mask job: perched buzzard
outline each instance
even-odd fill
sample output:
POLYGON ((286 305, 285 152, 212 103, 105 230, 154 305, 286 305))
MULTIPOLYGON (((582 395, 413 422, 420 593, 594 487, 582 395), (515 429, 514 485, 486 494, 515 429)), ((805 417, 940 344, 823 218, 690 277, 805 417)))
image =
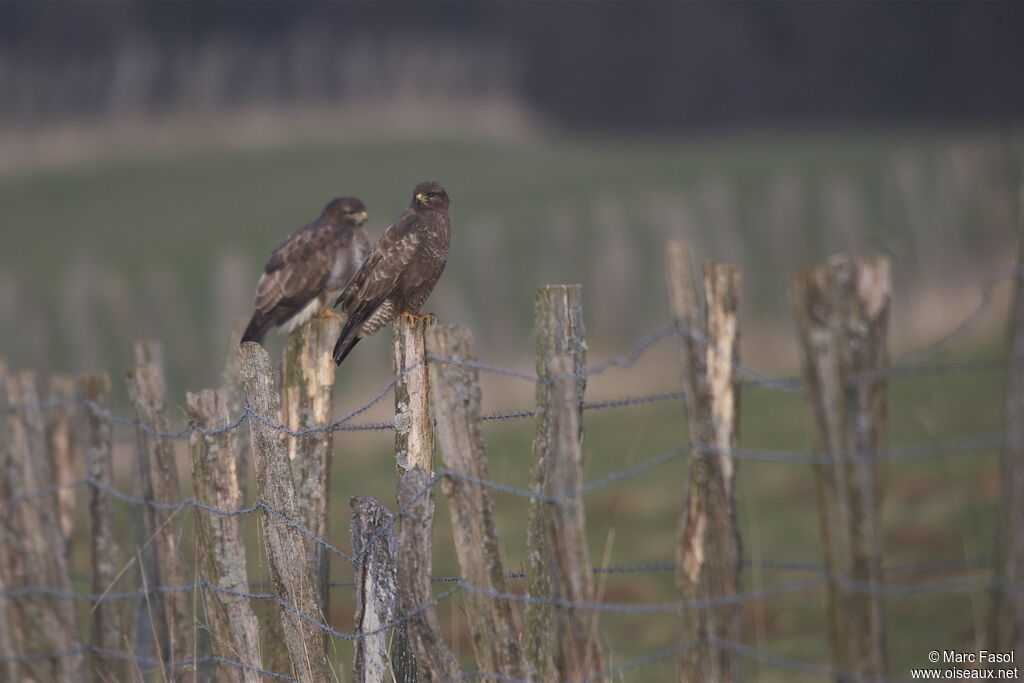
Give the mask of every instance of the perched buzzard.
POLYGON ((269 327, 284 325, 288 333, 326 309, 331 299, 337 296, 356 272, 369 250, 369 240, 363 225, 366 219, 366 209, 359 199, 342 197, 334 199, 326 205, 319 219, 292 232, 281 245, 274 250, 265 266, 256 288, 255 310, 241 340, 261 342, 269 327))
POLYGON ((340 303, 346 316, 346 321, 333 352, 334 361, 339 365, 360 339, 371 335, 403 313, 416 314, 427 299, 445 267, 450 242, 449 197, 438 183, 430 181, 417 185, 410 205, 393 224, 385 230, 356 274, 337 300, 335 306, 340 303))

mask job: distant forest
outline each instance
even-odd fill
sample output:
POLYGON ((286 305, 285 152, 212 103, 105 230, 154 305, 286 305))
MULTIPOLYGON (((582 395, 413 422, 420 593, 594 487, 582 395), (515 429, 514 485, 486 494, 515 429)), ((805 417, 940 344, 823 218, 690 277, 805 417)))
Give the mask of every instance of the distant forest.
POLYGON ((807 3, 521 2, 319 3, 91 3, 7 2, 0 4, 0 125, 17 127, 78 118, 168 114, 183 110, 262 106, 329 105, 424 98, 512 98, 557 125, 589 129, 673 130, 740 125, 891 121, 907 123, 988 123, 1020 120, 1024 110, 1024 6, 1016 3, 807 3))

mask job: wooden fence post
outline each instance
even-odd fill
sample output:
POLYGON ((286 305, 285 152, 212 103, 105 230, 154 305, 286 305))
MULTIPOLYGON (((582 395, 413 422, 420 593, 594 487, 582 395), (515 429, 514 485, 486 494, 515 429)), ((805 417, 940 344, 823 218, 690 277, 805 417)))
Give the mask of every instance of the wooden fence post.
MULTIPOLYGON (((530 489, 538 496, 531 499, 528 515, 527 594, 532 597, 588 603, 595 599, 592 566, 586 541, 584 508, 580 491, 583 481, 582 442, 582 402, 586 383, 585 348, 580 285, 552 285, 539 288, 535 300, 537 347, 537 421, 530 489)), ((603 669, 597 631, 597 612, 531 602, 526 609, 527 654, 539 680, 580 680, 603 669)))
MULTIPOLYGON (((3 516, 5 531, 5 572, 9 589, 41 587, 69 594, 72 590, 63 534, 61 530, 56 495, 33 496, 5 507, 3 516)), ((13 600, 11 624, 19 654, 63 653, 23 663, 22 677, 37 680, 82 681, 83 666, 75 606, 72 598, 61 596, 29 595, 13 600)), ((6 377, 6 390, 10 412, 7 417, 10 457, 4 465, 4 500, 52 487, 55 481, 52 454, 46 445, 45 424, 35 377, 32 372, 25 371, 6 377)))
MULTIPOLYGON (((158 634, 164 629, 162 618, 154 618, 154 612, 160 613, 159 597, 147 593, 135 602, 132 620, 133 644, 140 655, 150 657, 156 655, 153 648, 166 640, 158 634)), ((158 557, 153 535, 156 528, 155 516, 156 510, 152 505, 142 504, 141 509, 141 524, 137 526, 137 537, 135 547, 135 555, 138 562, 139 580, 137 584, 140 588, 156 585, 158 579, 156 566, 158 557)), ((144 456, 137 430, 136 435, 136 453, 133 459, 132 488, 142 500, 154 501, 152 485, 150 481, 148 460, 144 456)), ((147 340, 136 343, 133 347, 135 365, 152 363, 163 370, 163 350, 157 341, 147 340)))
MULTIPOLYGON (((12 629, 15 617, 13 601, 9 600, 3 591, 7 591, 13 578, 10 574, 12 563, 8 555, 15 549, 13 531, 7 502, 10 495, 10 483, 9 478, 11 457, 8 450, 8 437, 5 429, 0 431, 0 509, 2 513, 0 517, 0 656, 5 660, 1 670, 3 680, 17 681, 18 664, 13 658, 17 653, 15 647, 15 634, 12 629)), ((0 387, 6 387, 7 367, 6 361, 0 356, 0 387)), ((0 411, 7 411, 6 391, 0 391, 0 411)))
MULTIPOLYGON (((128 374, 128 392, 140 422, 137 431, 139 456, 142 460, 141 471, 145 483, 144 490, 151 493, 152 499, 157 504, 177 503, 180 493, 174 445, 170 438, 149 432, 169 432, 169 425, 165 412, 165 384, 158 344, 142 342, 136 345, 136 365, 128 374)), ((180 508, 168 509, 153 507, 151 515, 145 519, 151 526, 147 527, 146 540, 151 540, 155 549, 153 570, 145 576, 150 603, 156 606, 159 617, 153 620, 162 624, 160 654, 165 662, 182 661, 194 655, 193 618, 189 594, 184 592, 162 593, 157 591, 157 587, 181 587, 186 585, 184 563, 178 539, 180 508)), ((175 676, 189 676, 194 666, 183 666, 175 676)))
MULTIPOLYGON (((238 351, 238 341, 241 337, 247 324, 247 318, 237 317, 232 322, 225 354, 222 381, 228 396, 228 407, 230 418, 235 419, 244 411, 245 399, 241 384, 240 371, 240 357, 238 351)), ((250 456, 249 440, 242 438, 242 430, 233 430, 231 434, 231 448, 235 456, 237 475, 242 501, 248 500, 248 473, 250 456)))
MULTIPOLYGON (((288 337, 283 354, 281 399, 283 422, 290 430, 297 431, 329 423, 332 411, 335 368, 331 353, 340 332, 340 321, 334 317, 316 318, 301 326, 288 337)), ((322 539, 328 538, 329 484, 334 432, 324 431, 288 439, 288 447, 295 484, 301 523, 322 539)), ((329 611, 329 554, 323 546, 307 538, 307 545, 321 617, 325 619, 329 611)))
MULTIPOLYGON (((196 520, 202 576, 211 586, 229 591, 248 592, 245 550, 242 538, 239 517, 219 515, 202 509, 196 509, 196 520)), ((260 666, 258 621, 247 598, 205 587, 204 595, 211 644, 214 655, 255 667, 260 666)), ((198 502, 223 510, 239 509, 242 503, 230 433, 207 435, 192 430, 189 439, 195 497, 198 502)), ((224 390, 207 390, 187 395, 188 418, 191 424, 208 430, 223 426, 229 423, 228 396, 224 390)), ((263 678, 253 670, 222 664, 218 666, 217 680, 251 683, 258 683, 263 678)))
POLYGON ((398 565, 397 570, 398 598, 401 615, 410 615, 406 622, 409 641, 416 658, 416 666, 420 680, 432 682, 461 681, 462 672, 458 662, 442 638, 440 625, 434 606, 430 605, 433 599, 431 587, 432 555, 432 528, 434 508, 430 472, 417 465, 400 476, 398 487, 398 504, 405 513, 401 520, 397 542, 398 565))
POLYGON ((885 672, 885 645, 881 596, 847 588, 844 579, 878 586, 883 581, 879 522, 881 490, 879 449, 883 441, 886 406, 885 395, 886 339, 891 289, 889 261, 882 257, 854 258, 844 254, 830 258, 825 265, 794 275, 791 293, 804 356, 804 372, 815 415, 817 450, 842 456, 837 460, 816 466, 826 568, 832 577, 827 592, 834 667, 847 675, 842 680, 867 681, 885 672))
MULTIPOLYGON (((404 474, 417 466, 433 473, 433 433, 429 409, 429 380, 425 357, 424 329, 434 321, 429 318, 399 316, 393 323, 395 386, 394 390, 395 412, 395 453, 396 475, 399 485, 404 474)), ((399 683, 411 683, 418 680, 416 655, 409 640, 407 622, 395 627, 390 659, 399 683)), ((433 490, 428 495, 433 496, 433 490)))
MULTIPOLYGON (((433 411, 442 458, 447 469, 480 480, 488 479, 484 440, 481 424, 481 394, 478 369, 441 361, 429 361, 433 411)), ((489 490, 484 485, 456 477, 446 477, 441 484, 449 503, 455 544, 463 581, 482 591, 506 592, 505 576, 489 490)), ((483 593, 471 593, 468 597, 467 614, 478 664, 483 670, 514 679, 526 678, 526 668, 510 601, 505 598, 495 598, 483 593)), ((427 354, 456 361, 475 361, 472 333, 467 327, 435 326, 426 331, 427 354)))
POLYGON ((60 525, 67 546, 65 552, 69 554, 74 524, 74 513, 76 490, 66 485, 75 480, 74 467, 74 448, 73 423, 76 407, 73 403, 75 396, 75 381, 73 377, 65 375, 54 375, 49 378, 48 400, 54 404, 47 412, 47 437, 48 445, 52 453, 55 470, 55 483, 64 487, 58 491, 57 496, 60 525))
MULTIPOLYGON (((738 311, 740 272, 735 264, 711 263, 706 264, 704 317, 702 321, 689 249, 680 242, 669 242, 666 250, 669 296, 673 322, 676 327, 681 371, 681 378, 692 449, 687 497, 680 518, 676 550, 677 582, 683 603, 734 596, 740 591, 740 544, 736 518, 735 485, 736 463, 733 453, 738 428, 739 400, 733 368, 738 361, 738 311)), ((680 661, 680 680, 739 681, 743 675, 740 660, 731 650, 719 646, 715 641, 740 641, 741 613, 738 605, 725 604, 706 608, 682 607, 680 645, 684 648, 680 661)))
MULTIPOLYGON (((311 617, 317 614, 317 599, 308 560, 304 550, 304 535, 276 515, 271 510, 295 523, 299 520, 296 495, 283 432, 264 424, 258 417, 250 415, 249 420, 252 449, 255 463, 257 498, 270 508, 265 508, 262 515, 264 541, 266 546, 273 589, 290 605, 301 613, 311 617)), ((294 675, 300 681, 314 683, 325 680, 327 668, 322 631, 297 614, 282 607, 281 614, 285 641, 294 675)), ((241 362, 240 374, 248 405, 259 416, 275 423, 280 416, 280 402, 269 357, 259 343, 247 342, 239 347, 241 362)))
MULTIPOLYGON (((351 531, 354 555, 357 559, 355 583, 356 604, 355 627, 357 633, 372 632, 396 619, 397 572, 396 561, 396 546, 392 528, 393 515, 376 499, 354 496, 349 499, 352 512, 351 531)), ((362 637, 354 643, 353 683, 380 683, 390 680, 388 644, 390 633, 385 631, 362 637)))
MULTIPOLYGON (((87 475, 95 482, 89 488, 89 509, 91 552, 91 577, 90 590, 93 595, 102 595, 112 589, 117 579, 121 561, 112 499, 109 493, 98 487, 113 487, 112 436, 113 428, 109 419, 95 409, 109 412, 111 404, 111 381, 108 374, 92 374, 79 377, 77 386, 78 396, 89 403, 85 408, 86 424, 85 458, 87 475)), ((133 650, 122 642, 123 630, 122 612, 119 601, 100 599, 91 602, 90 619, 90 645, 94 648, 90 654, 90 666, 95 682, 121 680, 123 673, 123 661, 103 654, 101 650, 133 650)))
POLYGON ((1024 580, 1024 187, 1022 187, 1018 215, 1018 242, 1014 293, 1006 375, 1007 381, 1004 414, 1004 427, 1007 437, 1001 456, 1002 492, 996 553, 997 560, 992 619, 993 647, 995 651, 1024 653, 1024 595, 1019 588, 1024 580))
POLYGON ((426 358, 424 334, 426 328, 434 323, 431 318, 399 316, 394 323, 394 368, 396 383, 394 391, 395 403, 396 461, 397 471, 399 475, 418 466, 429 472, 433 473, 433 434, 429 406, 429 379, 426 358))
MULTIPOLYGON (((3 680, 14 681, 18 680, 18 664, 15 658, 17 654, 15 650, 12 628, 13 615, 11 604, 4 592, 9 588, 5 577, 6 571, 0 568, 0 657, 3 661, 3 667, 0 671, 3 675, 3 680)), ((0 567, 8 562, 0 553, 0 567)), ((6 543, 5 533, 0 538, 0 542, 6 543)), ((4 460, 0 458, 0 464, 4 460)), ((5 553, 9 551, 5 549, 5 553)))

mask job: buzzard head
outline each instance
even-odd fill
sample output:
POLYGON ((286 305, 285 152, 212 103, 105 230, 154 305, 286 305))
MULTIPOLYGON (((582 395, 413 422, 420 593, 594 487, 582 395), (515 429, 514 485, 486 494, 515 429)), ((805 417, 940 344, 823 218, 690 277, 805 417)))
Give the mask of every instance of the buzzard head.
POLYGON ((322 217, 330 220, 336 223, 353 223, 356 225, 361 226, 365 223, 367 216, 366 208, 362 201, 356 198, 341 197, 331 200, 323 210, 322 217))
POLYGON ((436 181, 426 181, 418 184, 415 189, 411 207, 415 209, 431 208, 437 210, 447 210, 449 203, 449 198, 445 190, 436 181))

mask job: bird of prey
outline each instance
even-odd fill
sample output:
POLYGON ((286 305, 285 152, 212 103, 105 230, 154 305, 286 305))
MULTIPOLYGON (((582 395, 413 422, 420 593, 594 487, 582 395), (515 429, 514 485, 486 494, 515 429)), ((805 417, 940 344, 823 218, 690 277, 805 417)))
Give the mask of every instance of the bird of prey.
POLYGON ((261 342, 268 328, 284 325, 286 332, 290 332, 306 321, 328 309, 328 304, 345 286, 356 272, 369 250, 369 239, 363 226, 367 216, 364 204, 357 198, 340 197, 329 202, 317 220, 293 231, 272 253, 257 284, 255 299, 255 310, 241 340, 261 342))
POLYGON ((356 274, 337 300, 346 316, 346 321, 334 349, 333 358, 339 365, 361 339, 373 334, 400 314, 416 315, 425 302, 445 268, 450 241, 449 196, 437 182, 427 181, 416 185, 411 202, 396 221, 385 230, 356 274))

